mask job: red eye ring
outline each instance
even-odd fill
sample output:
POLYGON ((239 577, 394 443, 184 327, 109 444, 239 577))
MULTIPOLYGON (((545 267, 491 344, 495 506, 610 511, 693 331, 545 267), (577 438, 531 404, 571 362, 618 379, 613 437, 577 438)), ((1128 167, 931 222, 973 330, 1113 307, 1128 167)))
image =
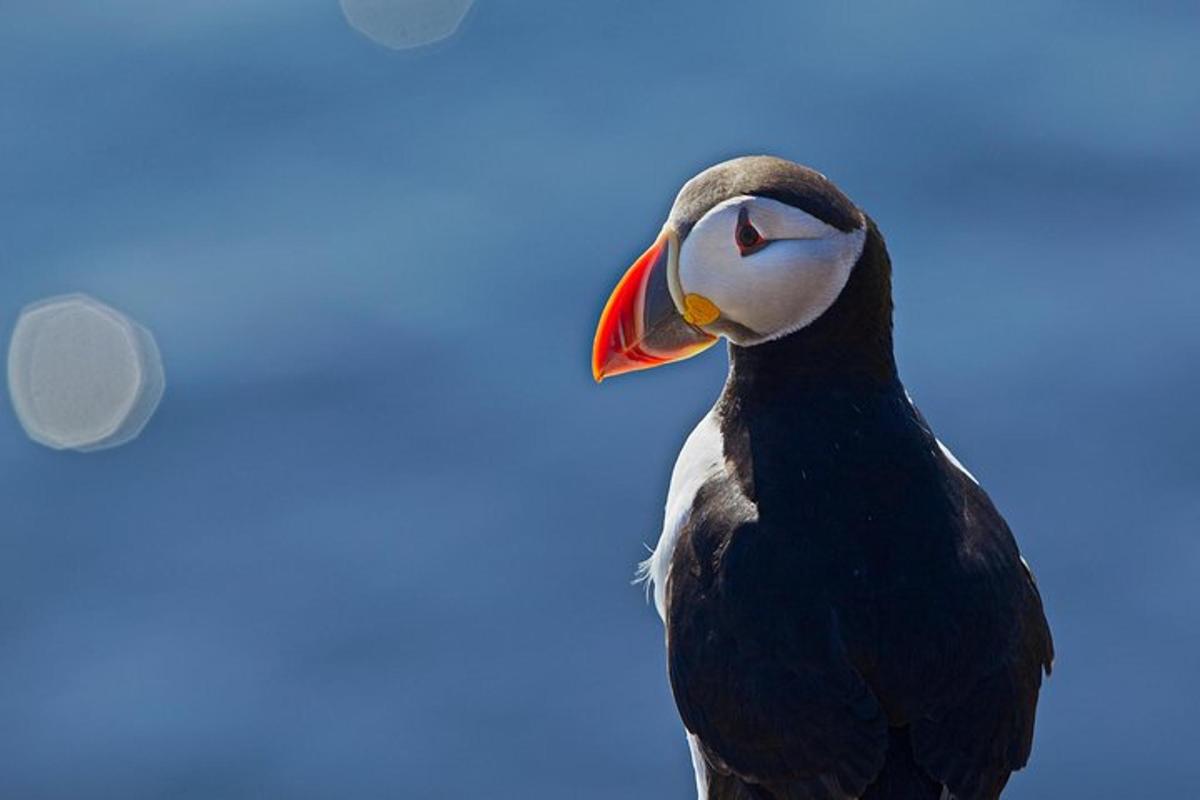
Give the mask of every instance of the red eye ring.
POLYGON ((735 236, 735 241, 742 256, 747 256, 760 250, 768 244, 769 240, 765 239, 750 221, 747 209, 743 207, 739 212, 735 236))

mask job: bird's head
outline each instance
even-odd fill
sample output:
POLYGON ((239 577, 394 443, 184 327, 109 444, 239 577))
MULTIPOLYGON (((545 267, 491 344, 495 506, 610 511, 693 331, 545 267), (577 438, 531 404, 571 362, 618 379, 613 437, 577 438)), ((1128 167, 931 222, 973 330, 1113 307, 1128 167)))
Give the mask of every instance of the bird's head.
MULTIPOLYGON (((821 173, 779 158, 756 156, 733 159, 705 170, 684 185, 658 238, 622 277, 603 310, 594 341, 592 365, 595 380, 687 358, 703 350, 723 336, 739 347, 753 347, 783 338, 809 326, 825 314, 844 292, 874 230, 863 213, 821 173)), ((886 299, 890 331, 890 296, 886 299)))

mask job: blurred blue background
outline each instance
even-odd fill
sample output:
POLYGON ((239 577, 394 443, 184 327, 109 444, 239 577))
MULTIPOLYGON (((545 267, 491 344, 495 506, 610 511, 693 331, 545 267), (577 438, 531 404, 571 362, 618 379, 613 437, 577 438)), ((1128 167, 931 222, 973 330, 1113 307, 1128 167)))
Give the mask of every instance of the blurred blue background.
POLYGON ((822 169, 882 225, 896 266, 897 352, 908 387, 940 434, 997 499, 1039 576, 1061 655, 1042 702, 1034 762, 1013 780, 1010 798, 1193 796, 1200 769, 1195 753, 1200 665, 1200 450, 1196 236, 1200 208, 1200 8, 1187 2, 663 2, 542 3, 480 0, 455 38, 421 51, 389 52, 352 31, 333 0, 82 0, 0 5, 0 325, 9 330, 22 306, 49 294, 85 290, 154 330, 169 370, 166 400, 140 439, 123 449, 84 456, 47 451, 28 441, 9 412, 0 414, 0 796, 25 800, 99 798, 692 798, 690 762, 666 682, 660 624, 630 577, 658 530, 670 466, 686 434, 717 394, 726 367, 723 353, 595 387, 587 369, 592 326, 615 279, 658 231, 679 184, 703 167, 736 154, 772 152, 822 169))

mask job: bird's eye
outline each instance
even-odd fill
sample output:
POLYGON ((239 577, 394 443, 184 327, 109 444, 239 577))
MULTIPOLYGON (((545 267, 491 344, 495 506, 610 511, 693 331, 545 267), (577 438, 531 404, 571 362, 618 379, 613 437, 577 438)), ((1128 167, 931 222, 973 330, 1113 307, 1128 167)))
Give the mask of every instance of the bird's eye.
POLYGON ((735 235, 735 239, 741 255, 746 256, 756 252, 766 246, 770 242, 763 237, 750 221, 747 210, 743 207, 739 213, 738 221, 735 235))

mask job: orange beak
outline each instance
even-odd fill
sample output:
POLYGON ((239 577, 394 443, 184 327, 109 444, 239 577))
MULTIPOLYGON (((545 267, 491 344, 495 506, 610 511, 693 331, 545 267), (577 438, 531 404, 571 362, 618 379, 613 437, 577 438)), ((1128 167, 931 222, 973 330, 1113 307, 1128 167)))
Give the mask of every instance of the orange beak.
POLYGON ((646 369, 687 358, 708 348, 718 338, 685 321, 672 298, 671 285, 677 283, 679 239, 668 225, 649 249, 633 264, 617 284, 602 312, 595 336, 592 357, 592 372, 597 383, 608 376, 646 369))

